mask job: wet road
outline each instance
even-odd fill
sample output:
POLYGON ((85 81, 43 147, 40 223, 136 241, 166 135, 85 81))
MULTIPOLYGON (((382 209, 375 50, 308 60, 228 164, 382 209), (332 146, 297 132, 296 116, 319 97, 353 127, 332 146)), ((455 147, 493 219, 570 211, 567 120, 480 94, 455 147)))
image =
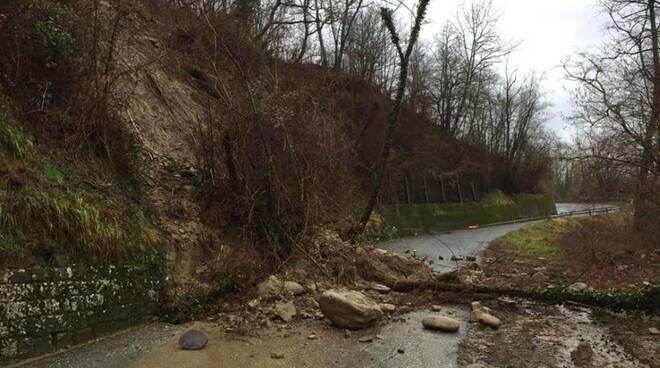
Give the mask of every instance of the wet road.
POLYGON ((482 263, 482 253, 490 242, 512 231, 517 230, 533 222, 521 223, 480 228, 472 230, 458 230, 439 234, 398 239, 386 242, 380 244, 380 248, 402 255, 415 255, 419 257, 425 257, 432 262, 431 267, 438 272, 450 272, 461 264, 451 260, 453 256, 462 257, 472 256, 477 258, 477 262, 482 263))

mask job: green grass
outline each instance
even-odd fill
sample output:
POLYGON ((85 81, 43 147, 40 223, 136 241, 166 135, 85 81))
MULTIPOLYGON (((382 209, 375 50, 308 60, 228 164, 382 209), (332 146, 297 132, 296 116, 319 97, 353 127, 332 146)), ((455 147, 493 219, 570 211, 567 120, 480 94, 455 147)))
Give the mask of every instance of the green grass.
POLYGON ((385 228, 396 228, 397 235, 405 235, 416 232, 441 231, 462 228, 472 225, 480 225, 508 221, 515 219, 556 214, 554 199, 549 195, 520 195, 508 197, 499 191, 485 197, 485 201, 477 202, 433 204, 398 205, 388 205, 380 207, 380 211, 385 221, 385 228))
POLYGON ((0 146, 2 146, 12 158, 30 158, 34 152, 34 144, 14 123, 0 112, 0 146))
MULTIPOLYGON (((159 243, 158 233, 149 223, 139 205, 132 203, 123 193, 121 186, 115 183, 102 189, 88 185, 85 181, 76 179, 76 175, 68 175, 67 171, 48 161, 38 153, 30 138, 5 117, 0 120, 0 264, 10 262, 14 265, 25 263, 37 263, 57 257, 73 257, 80 259, 107 260, 148 253, 156 250, 159 243)), ((79 173, 81 177, 87 174, 79 173)))
POLYGON ((557 247, 555 241, 557 237, 567 230, 566 224, 568 220, 560 219, 555 220, 551 220, 541 223, 526 226, 519 230, 508 234, 498 240, 503 247, 507 249, 515 252, 524 257, 534 258, 541 257, 549 259, 555 259, 561 257, 563 252, 561 248, 557 247))

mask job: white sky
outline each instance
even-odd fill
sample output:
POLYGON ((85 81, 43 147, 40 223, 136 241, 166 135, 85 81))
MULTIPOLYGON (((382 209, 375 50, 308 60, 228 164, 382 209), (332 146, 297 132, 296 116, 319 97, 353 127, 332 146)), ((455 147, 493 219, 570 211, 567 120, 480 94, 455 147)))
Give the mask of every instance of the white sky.
MULTIPOLYGON (((545 76, 543 87, 549 102, 553 105, 550 110, 551 120, 547 123, 549 128, 556 132, 562 139, 569 140, 574 134, 574 128, 562 117, 571 113, 570 83, 566 81, 561 64, 564 59, 579 50, 597 47, 601 42, 605 33, 605 20, 596 4, 596 0, 493 0, 494 6, 500 16, 500 28, 503 39, 522 43, 509 59, 510 67, 517 68, 520 72, 537 71, 545 76)), ((427 18, 429 23, 424 25, 422 37, 429 41, 448 19, 453 19, 464 0, 431 0, 427 18)))

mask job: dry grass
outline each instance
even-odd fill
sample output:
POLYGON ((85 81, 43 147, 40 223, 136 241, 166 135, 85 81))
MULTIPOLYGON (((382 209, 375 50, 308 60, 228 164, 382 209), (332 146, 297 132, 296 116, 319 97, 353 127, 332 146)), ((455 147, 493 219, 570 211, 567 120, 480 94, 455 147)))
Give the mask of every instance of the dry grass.
POLYGON ((598 290, 627 290, 643 287, 645 282, 660 283, 660 249, 642 245, 632 228, 632 213, 626 210, 612 215, 584 218, 558 219, 539 224, 531 225, 510 234, 494 242, 485 255, 496 260, 486 267, 486 273, 490 278, 489 282, 501 285, 524 287, 544 287, 550 284, 557 286, 565 286, 574 282, 581 281, 598 290))

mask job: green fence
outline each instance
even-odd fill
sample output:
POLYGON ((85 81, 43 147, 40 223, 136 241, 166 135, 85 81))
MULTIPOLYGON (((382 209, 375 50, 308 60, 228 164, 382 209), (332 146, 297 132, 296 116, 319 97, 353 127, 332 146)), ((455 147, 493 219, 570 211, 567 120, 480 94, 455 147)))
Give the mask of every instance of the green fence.
POLYGON ((556 211, 553 195, 525 195, 512 196, 508 200, 458 203, 385 205, 380 207, 379 211, 384 218, 385 226, 390 229, 395 228, 396 235, 403 236, 421 232, 442 231, 464 228, 471 225, 482 225, 509 221, 519 219, 555 215, 556 211))

